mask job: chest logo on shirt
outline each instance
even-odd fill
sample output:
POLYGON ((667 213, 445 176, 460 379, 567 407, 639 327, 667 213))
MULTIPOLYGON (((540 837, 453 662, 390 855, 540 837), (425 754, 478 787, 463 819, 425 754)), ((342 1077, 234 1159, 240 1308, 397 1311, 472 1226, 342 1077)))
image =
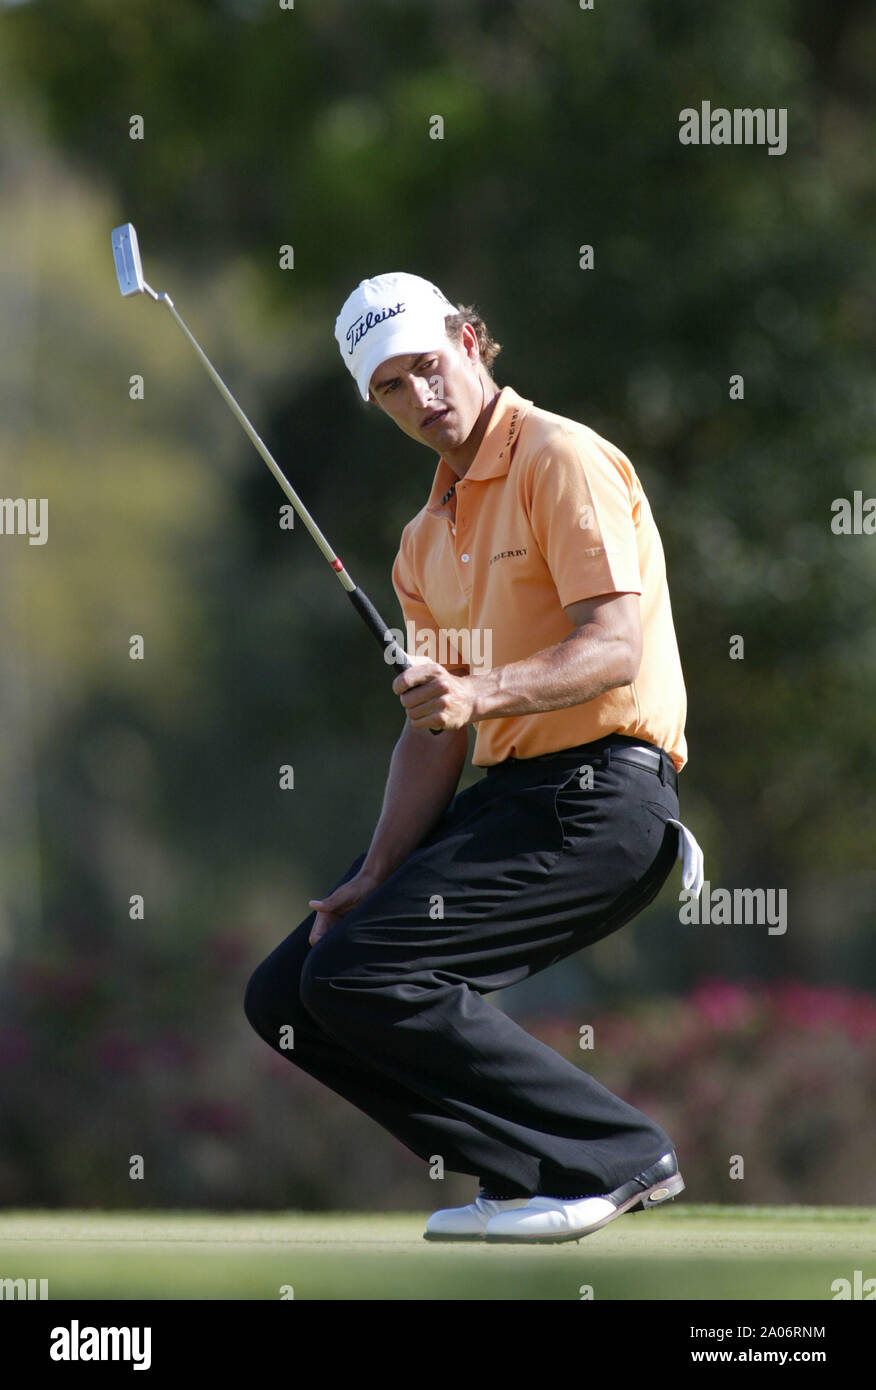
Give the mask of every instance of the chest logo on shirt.
POLYGON ((527 547, 517 549, 500 552, 491 557, 489 564, 491 565, 497 561, 513 557, 522 557, 527 555, 527 547))

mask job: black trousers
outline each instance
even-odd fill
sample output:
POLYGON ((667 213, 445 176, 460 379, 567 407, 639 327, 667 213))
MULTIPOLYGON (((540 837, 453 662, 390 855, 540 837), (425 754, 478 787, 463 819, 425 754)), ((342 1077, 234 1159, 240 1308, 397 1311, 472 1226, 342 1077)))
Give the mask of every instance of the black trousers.
MULTIPOLYGON (((482 996, 524 980, 623 926, 657 895, 676 861, 678 801, 667 777, 612 757, 640 740, 616 736, 526 761, 509 760, 454 797, 432 832, 390 876, 311 947, 314 911, 256 968, 247 986, 244 1009, 255 1031, 280 1054, 357 1106, 428 1163, 441 1155, 445 1169, 477 1175, 484 1186, 523 1195, 542 1193, 564 1196, 611 1191, 674 1147, 659 1125, 526 1031, 482 996), (281 1048, 281 1029, 293 1027, 294 1047, 281 1048)), ((366 852, 356 857, 339 883, 355 875, 366 852)))

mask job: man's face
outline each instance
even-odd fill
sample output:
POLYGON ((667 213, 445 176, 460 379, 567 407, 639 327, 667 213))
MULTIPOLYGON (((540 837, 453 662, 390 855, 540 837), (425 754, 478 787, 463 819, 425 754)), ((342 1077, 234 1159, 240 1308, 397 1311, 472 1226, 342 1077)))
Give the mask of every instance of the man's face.
POLYGON ((410 437, 442 453, 458 448, 470 435, 483 406, 483 393, 479 372, 479 356, 476 334, 469 324, 462 327, 461 341, 458 345, 447 338, 438 349, 418 354, 405 354, 387 359, 375 371, 370 382, 370 397, 410 437))

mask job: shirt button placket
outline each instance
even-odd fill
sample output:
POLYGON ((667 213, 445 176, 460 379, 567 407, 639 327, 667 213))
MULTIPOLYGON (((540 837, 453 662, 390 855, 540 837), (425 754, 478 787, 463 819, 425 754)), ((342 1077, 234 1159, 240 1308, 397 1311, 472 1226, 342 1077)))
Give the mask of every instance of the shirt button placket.
MULTIPOLYGON (((465 515, 461 508, 462 506, 462 493, 465 487, 465 483, 460 483, 456 490, 460 509, 458 513, 457 519, 462 532, 461 543, 464 543, 465 515)), ((470 564, 471 555, 466 551, 462 551, 459 557, 462 564, 470 564)))

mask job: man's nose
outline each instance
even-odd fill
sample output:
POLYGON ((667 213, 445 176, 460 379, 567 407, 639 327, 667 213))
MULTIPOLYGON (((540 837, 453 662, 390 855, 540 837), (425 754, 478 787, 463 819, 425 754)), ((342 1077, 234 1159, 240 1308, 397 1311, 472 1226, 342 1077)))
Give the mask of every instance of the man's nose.
POLYGON ((424 408, 432 403, 435 398, 435 393, 432 387, 426 378, 418 376, 413 378, 412 383, 412 391, 415 402, 419 407, 424 408))

